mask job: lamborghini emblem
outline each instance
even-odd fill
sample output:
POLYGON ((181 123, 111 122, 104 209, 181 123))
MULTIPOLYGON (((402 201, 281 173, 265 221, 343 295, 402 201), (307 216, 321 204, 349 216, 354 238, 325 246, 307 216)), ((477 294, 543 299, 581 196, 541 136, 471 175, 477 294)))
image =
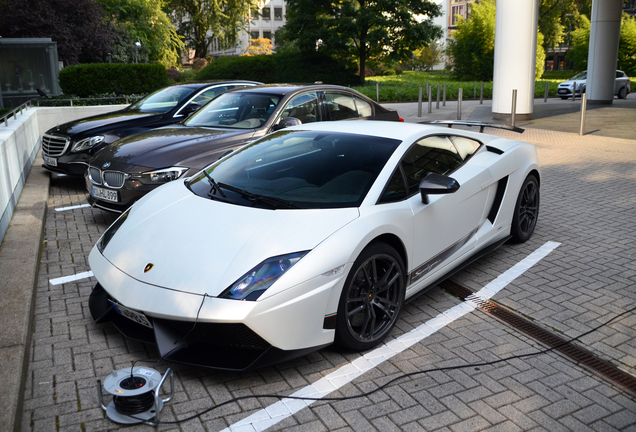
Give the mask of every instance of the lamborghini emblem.
POLYGON ((146 273, 151 270, 154 266, 154 264, 150 263, 149 263, 145 266, 144 271, 144 273, 146 273))

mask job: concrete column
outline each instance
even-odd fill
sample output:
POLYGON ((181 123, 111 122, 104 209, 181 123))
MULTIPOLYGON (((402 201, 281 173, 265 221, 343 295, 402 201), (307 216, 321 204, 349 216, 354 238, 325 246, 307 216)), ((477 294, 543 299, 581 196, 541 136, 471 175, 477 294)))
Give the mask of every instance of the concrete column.
POLYGON ((537 35, 539 0, 498 0, 497 4, 495 34, 495 45, 492 112, 494 118, 503 120, 510 119, 512 103, 512 90, 517 88, 517 119, 529 119, 533 111, 537 35))
POLYGON ((589 104, 612 104, 614 95, 615 76, 619 44, 622 9, 622 0, 594 0, 592 6, 592 13, 588 60, 588 68, 586 89, 589 104))

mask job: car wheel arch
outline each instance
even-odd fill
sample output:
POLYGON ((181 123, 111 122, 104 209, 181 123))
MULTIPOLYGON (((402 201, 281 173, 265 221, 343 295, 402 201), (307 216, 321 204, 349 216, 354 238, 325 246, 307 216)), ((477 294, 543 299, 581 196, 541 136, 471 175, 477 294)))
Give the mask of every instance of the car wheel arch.
POLYGON ((404 265, 405 269, 408 269, 408 257, 405 246, 401 239, 397 235, 390 233, 385 233, 374 238, 366 245, 361 249, 363 250, 375 243, 382 243, 386 244, 394 249, 399 255, 404 265))

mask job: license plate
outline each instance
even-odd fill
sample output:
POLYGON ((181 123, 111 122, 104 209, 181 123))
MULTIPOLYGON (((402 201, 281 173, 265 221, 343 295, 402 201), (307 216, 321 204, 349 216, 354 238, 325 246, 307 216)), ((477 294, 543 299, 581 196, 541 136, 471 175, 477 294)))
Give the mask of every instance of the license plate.
POLYGON ((57 165, 57 160, 56 158, 52 158, 44 155, 42 156, 44 161, 47 165, 56 167, 57 165))
POLYGON ((567 93, 567 90, 565 89, 558 89, 558 93, 567 93))
POLYGON ((96 198, 112 202, 118 202, 118 195, 117 191, 107 189, 98 187, 91 185, 91 195, 96 198))
POLYGON ((128 308, 116 302, 109 300, 110 303, 119 314, 137 323, 152 329, 154 327, 152 325, 146 316, 142 313, 128 308))

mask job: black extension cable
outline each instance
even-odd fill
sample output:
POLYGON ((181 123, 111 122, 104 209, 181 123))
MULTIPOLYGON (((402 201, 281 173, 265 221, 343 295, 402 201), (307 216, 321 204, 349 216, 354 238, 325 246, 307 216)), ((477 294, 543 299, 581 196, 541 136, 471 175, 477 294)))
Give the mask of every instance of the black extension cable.
MULTIPOLYGON (((433 372, 439 372, 476 367, 481 367, 493 365, 512 360, 536 356, 548 353, 571 343, 596 331, 623 316, 636 310, 636 306, 612 318, 606 322, 580 335, 549 348, 531 353, 516 355, 488 362, 477 363, 428 369, 404 374, 394 378, 373 390, 353 396, 333 397, 309 397, 278 395, 274 394, 248 395, 234 398, 209 408, 201 412, 180 420, 170 421, 155 421, 154 424, 179 424, 199 417, 205 414, 221 407, 241 400, 257 398, 264 398, 287 399, 311 401, 341 401, 355 399, 369 396, 383 389, 397 381, 406 378, 433 372)), ((145 420, 130 416, 131 418, 143 421, 145 420)))

